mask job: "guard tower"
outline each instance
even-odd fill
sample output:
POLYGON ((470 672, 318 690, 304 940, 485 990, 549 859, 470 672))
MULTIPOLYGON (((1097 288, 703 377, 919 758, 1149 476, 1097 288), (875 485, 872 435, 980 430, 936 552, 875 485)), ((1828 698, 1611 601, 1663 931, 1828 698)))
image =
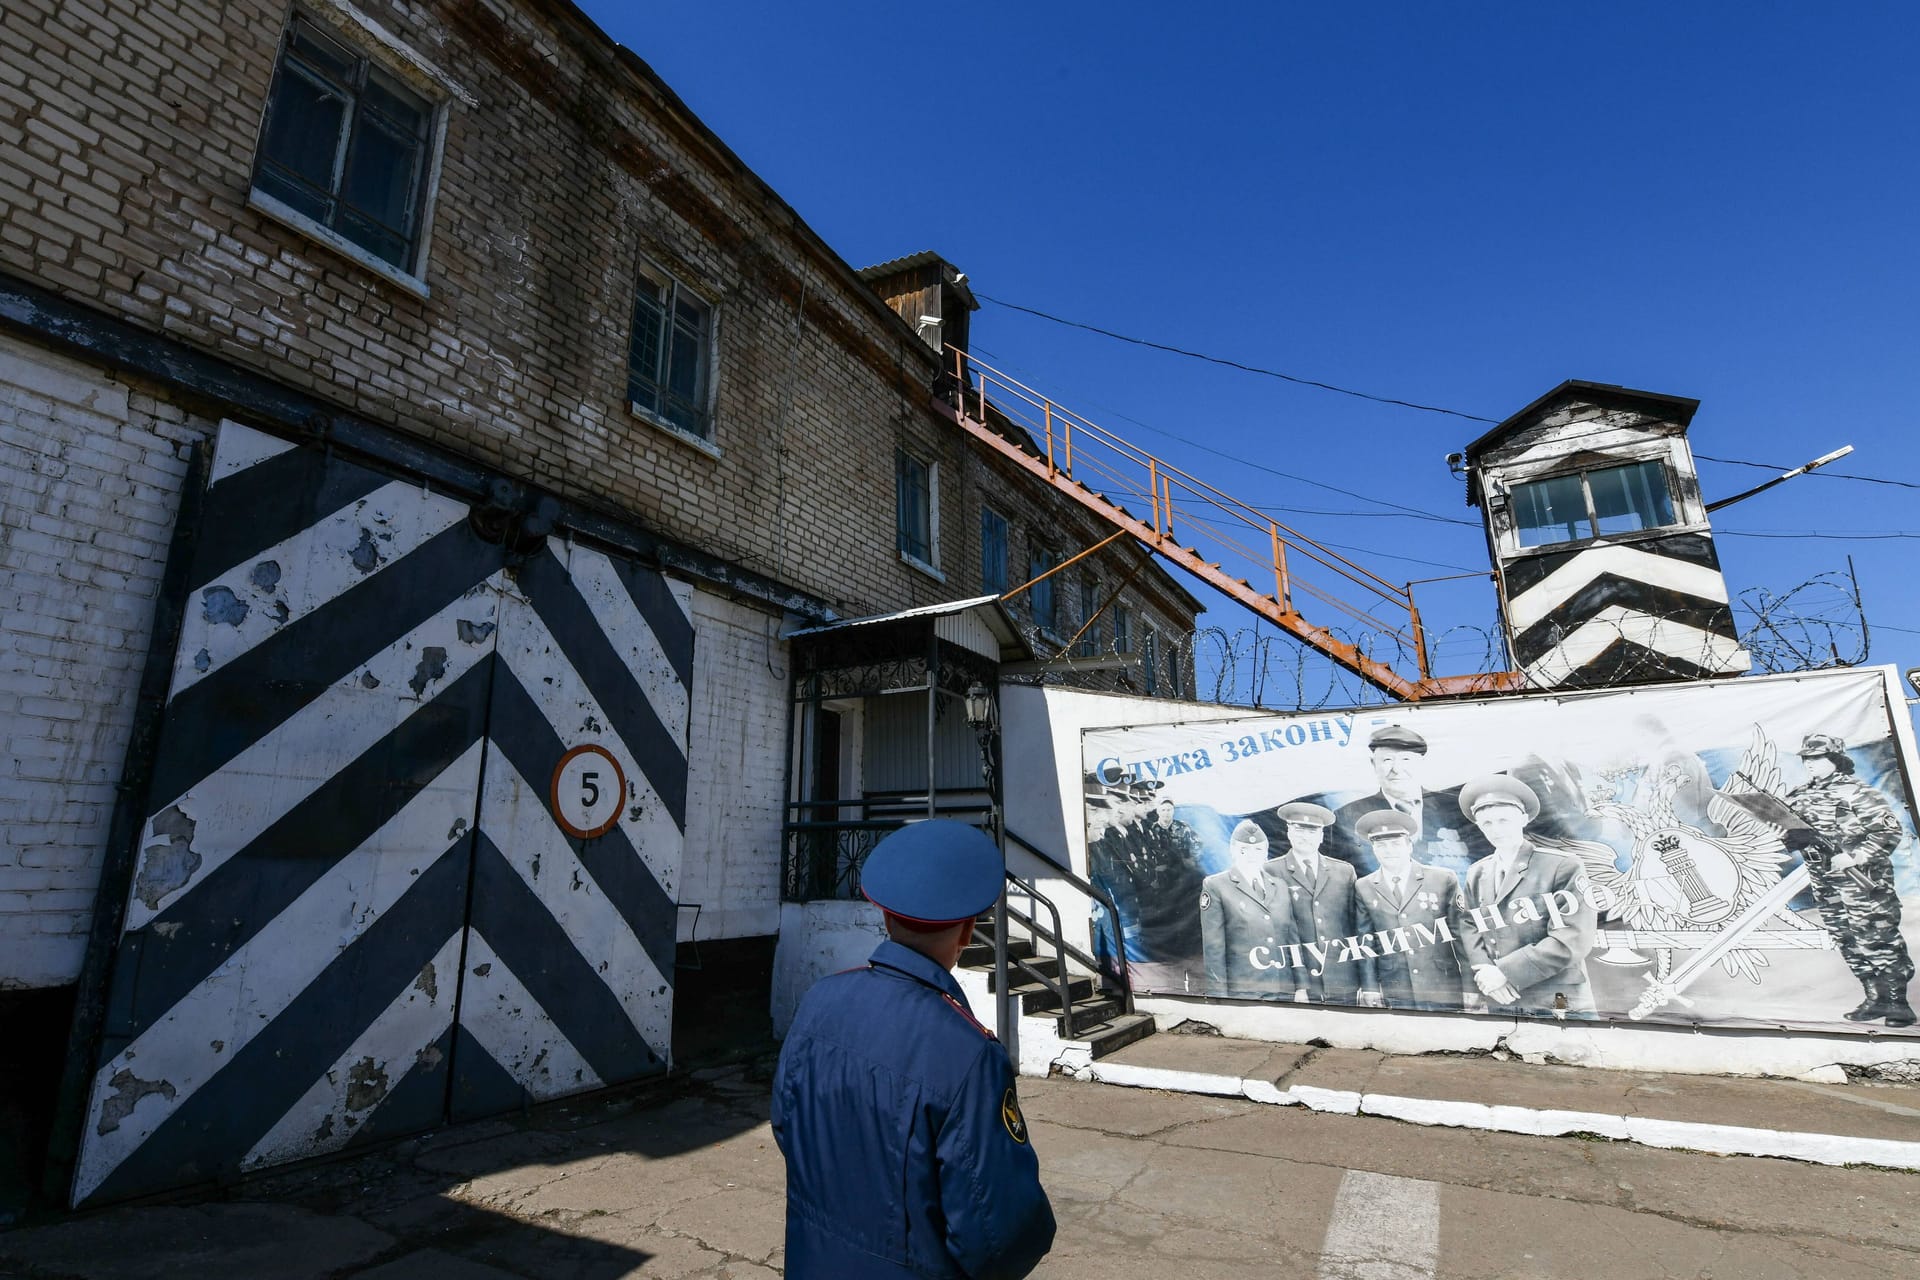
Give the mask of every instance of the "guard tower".
POLYGON ((1475 440, 1464 453, 1469 505, 1482 508, 1506 636, 1513 662, 1532 688, 1583 688, 1725 676, 1747 671, 1751 658, 1740 646, 1686 434, 1698 401, 1570 379, 1475 440))
POLYGON ((934 251, 924 251, 860 270, 859 276, 916 330, 923 341, 938 352, 951 347, 969 351, 969 315, 980 307, 968 286, 967 277, 934 251))

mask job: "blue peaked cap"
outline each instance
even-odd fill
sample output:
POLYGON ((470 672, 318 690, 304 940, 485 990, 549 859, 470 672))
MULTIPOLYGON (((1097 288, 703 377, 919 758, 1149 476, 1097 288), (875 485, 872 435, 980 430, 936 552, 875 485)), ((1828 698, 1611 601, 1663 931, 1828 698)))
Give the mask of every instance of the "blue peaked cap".
POLYGON ((873 848, 861 871, 861 889, 867 898, 888 912, 915 921, 933 923, 960 921, 977 916, 997 901, 1005 873, 1004 855, 983 830, 957 821, 936 819, 914 823, 888 835, 873 848))

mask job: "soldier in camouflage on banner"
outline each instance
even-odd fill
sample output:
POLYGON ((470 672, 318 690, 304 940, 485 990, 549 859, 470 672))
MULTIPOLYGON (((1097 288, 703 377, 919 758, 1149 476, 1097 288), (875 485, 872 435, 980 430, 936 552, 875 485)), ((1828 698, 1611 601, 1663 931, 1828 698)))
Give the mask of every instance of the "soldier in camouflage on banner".
POLYGON ((1841 738, 1827 734, 1809 734, 1800 750, 1810 779, 1787 794, 1785 802, 1819 834, 1789 831, 1787 844, 1803 857, 1820 912, 1851 971, 1864 987, 1865 1000, 1844 1017, 1859 1022, 1883 1019, 1891 1027, 1911 1026, 1917 1018, 1905 994, 1916 969, 1900 932, 1901 908, 1894 884, 1892 853, 1902 838, 1902 828, 1887 800, 1875 788, 1853 776, 1854 765, 1841 738))

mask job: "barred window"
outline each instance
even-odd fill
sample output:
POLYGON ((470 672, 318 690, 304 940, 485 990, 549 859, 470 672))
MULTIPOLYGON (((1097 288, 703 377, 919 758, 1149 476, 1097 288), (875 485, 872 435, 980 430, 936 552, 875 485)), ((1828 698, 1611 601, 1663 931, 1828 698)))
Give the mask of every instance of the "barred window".
POLYGON ((651 264, 642 263, 637 282, 630 344, 628 398, 635 411, 703 440, 712 440, 709 397, 713 318, 712 308, 690 289, 651 264))
POLYGON ((1008 541, 1009 525, 1007 519, 991 508, 982 506, 980 516, 981 552, 981 585, 983 594, 1003 595, 1008 585, 1008 541))
POLYGON ((1115 605, 1112 610, 1113 624, 1113 639, 1114 651, 1118 654, 1132 653, 1131 621, 1131 611, 1126 605, 1115 605))
POLYGON ((358 52, 304 18, 296 17, 287 30, 275 71, 253 177, 253 192, 277 212, 284 210, 406 274, 418 276, 433 150, 435 106, 358 52))

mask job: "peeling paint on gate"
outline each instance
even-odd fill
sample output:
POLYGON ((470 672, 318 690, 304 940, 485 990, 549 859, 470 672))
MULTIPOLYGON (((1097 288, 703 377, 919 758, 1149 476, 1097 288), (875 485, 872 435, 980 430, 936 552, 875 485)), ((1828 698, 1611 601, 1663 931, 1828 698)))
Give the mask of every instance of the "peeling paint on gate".
POLYGON ((125 1014, 95 1071, 74 1200, 108 1201, 433 1126, 455 1113, 477 1116, 664 1069, 671 1031, 674 930, 684 814, 692 590, 596 550, 554 542, 525 551, 509 576, 503 548, 482 542, 462 505, 410 482, 360 474, 338 458, 300 472, 367 495, 315 516, 313 497, 266 486, 303 456, 262 446, 249 429, 227 424, 215 462, 223 487, 263 486, 250 510, 285 508, 306 526, 222 525, 219 495, 208 499, 161 738, 111 1003, 125 1014), (588 841, 567 838, 548 809, 547 785, 560 755, 589 740, 611 753, 630 784, 614 827, 588 841), (227 441, 260 461, 220 468, 227 441))
POLYGON ((144 1099, 155 1095, 172 1102, 176 1095, 175 1087, 166 1080, 149 1081, 138 1078, 131 1069, 123 1068, 112 1076, 109 1082, 110 1093, 100 1108, 95 1132, 102 1136, 115 1132, 144 1099))
POLYGON ((202 864, 202 856, 191 847, 198 824, 176 805, 170 806, 155 817, 148 828, 154 842, 145 846, 133 886, 134 895, 149 908, 157 908, 164 899, 186 885, 202 864))

